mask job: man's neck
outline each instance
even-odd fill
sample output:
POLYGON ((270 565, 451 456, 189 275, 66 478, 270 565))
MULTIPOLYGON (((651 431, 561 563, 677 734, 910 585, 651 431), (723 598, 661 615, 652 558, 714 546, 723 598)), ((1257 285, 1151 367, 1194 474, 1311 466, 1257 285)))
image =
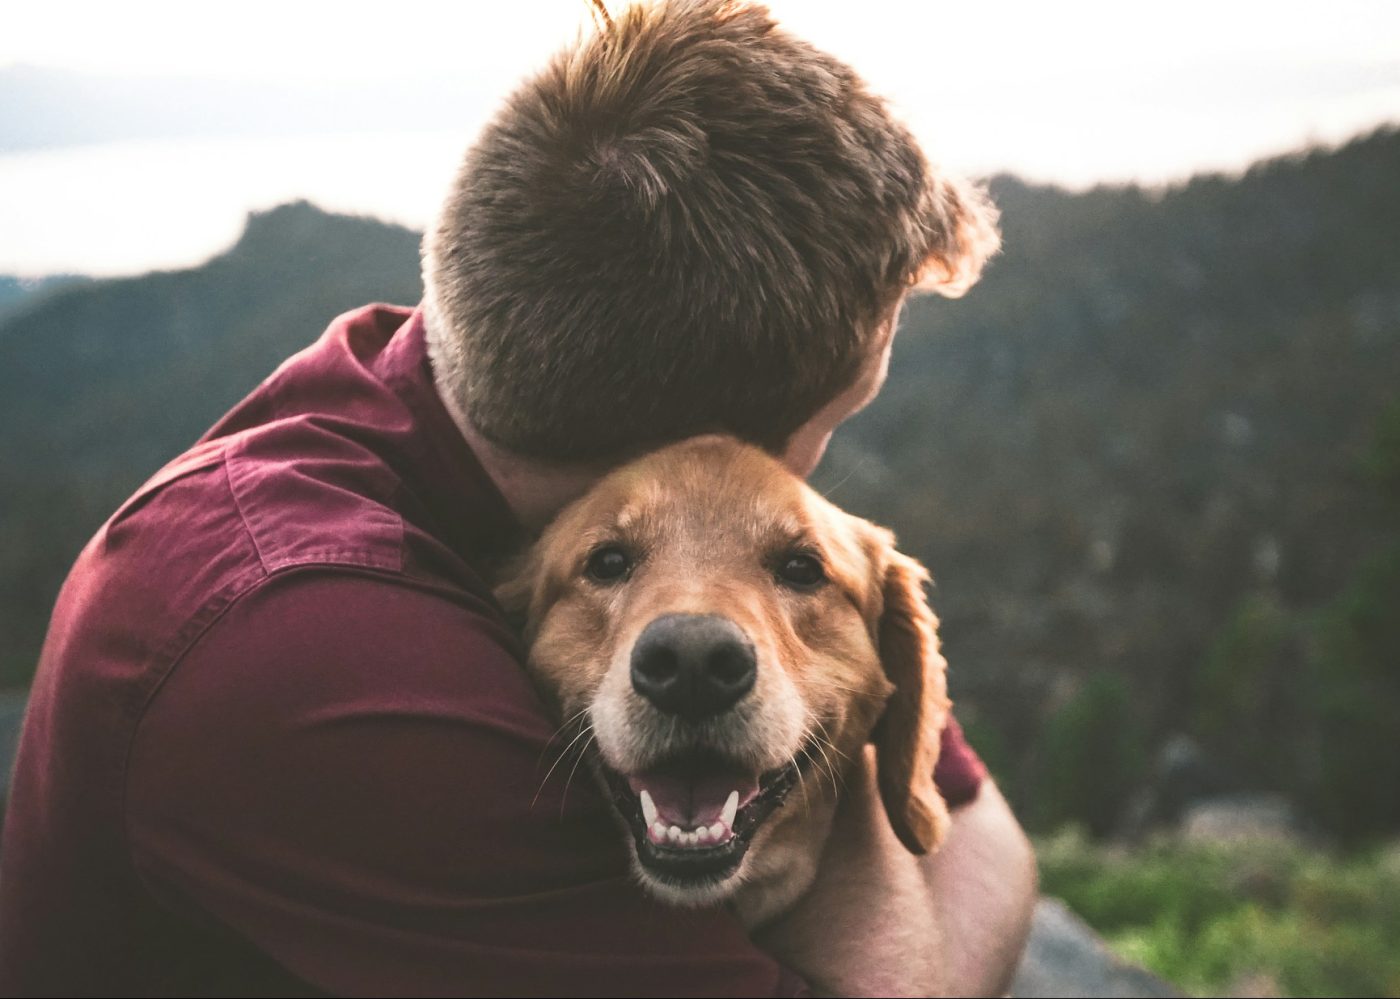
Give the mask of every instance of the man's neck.
POLYGON ((538 534, 564 506, 585 492, 608 470, 604 467, 580 464, 574 465, 545 462, 521 456, 493 444, 480 433, 450 395, 438 388, 438 394, 444 406, 484 470, 500 492, 518 522, 532 534, 538 534))

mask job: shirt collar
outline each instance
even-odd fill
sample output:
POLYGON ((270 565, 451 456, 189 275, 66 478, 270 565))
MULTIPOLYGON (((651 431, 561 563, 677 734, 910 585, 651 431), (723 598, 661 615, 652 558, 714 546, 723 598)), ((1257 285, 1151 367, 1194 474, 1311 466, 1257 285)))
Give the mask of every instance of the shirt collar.
POLYGON ((422 491, 420 498, 434 522, 435 532, 465 557, 503 554, 524 540, 525 534, 500 492, 453 421, 438 394, 427 352, 424 320, 421 307, 411 313, 386 346, 377 361, 378 374, 409 409, 419 430, 414 436, 414 480, 422 491))

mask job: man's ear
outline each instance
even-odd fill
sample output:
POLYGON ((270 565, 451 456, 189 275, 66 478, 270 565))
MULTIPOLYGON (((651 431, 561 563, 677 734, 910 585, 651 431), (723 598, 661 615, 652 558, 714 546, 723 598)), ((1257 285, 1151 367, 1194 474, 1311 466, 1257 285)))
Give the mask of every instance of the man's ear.
POLYGON ((922 207, 922 223, 926 228, 931 250, 921 269, 912 281, 913 290, 930 291, 951 298, 960 297, 978 280, 985 264, 1000 248, 999 213, 984 190, 954 176, 936 176, 931 182, 922 207))
POLYGON ((924 596, 924 585, 930 577, 918 562, 889 548, 883 582, 883 607, 877 630, 878 649, 886 675, 895 687, 874 736, 878 761, 878 784, 885 809, 897 838, 913 853, 926 854, 938 846, 950 822, 946 804, 934 785, 934 774, 950 704, 946 692, 946 664, 938 648, 937 621, 924 596))

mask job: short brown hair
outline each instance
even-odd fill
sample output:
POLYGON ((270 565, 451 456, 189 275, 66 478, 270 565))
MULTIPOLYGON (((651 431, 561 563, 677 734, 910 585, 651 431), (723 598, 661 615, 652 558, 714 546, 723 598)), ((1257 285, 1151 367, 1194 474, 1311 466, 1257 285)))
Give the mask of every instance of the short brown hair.
POLYGON ((425 301, 432 357, 440 383, 485 438, 516 453, 551 460, 615 459, 699 433, 719 430, 779 451, 799 426, 851 384, 866 359, 879 322, 912 285, 958 295, 997 246, 994 210, 979 191, 932 171, 914 139, 848 66, 777 28, 765 8, 723 0, 663 0, 627 10, 601 30, 563 51, 512 94, 472 147, 424 244, 425 301))

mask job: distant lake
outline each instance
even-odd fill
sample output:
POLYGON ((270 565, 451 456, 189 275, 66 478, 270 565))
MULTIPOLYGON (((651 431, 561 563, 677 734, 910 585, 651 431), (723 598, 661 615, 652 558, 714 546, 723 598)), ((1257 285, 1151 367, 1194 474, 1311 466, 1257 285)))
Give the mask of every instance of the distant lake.
POLYGON ((218 252, 236 240, 248 212, 305 197, 329 210, 368 214, 420 228, 431 217, 473 132, 387 132, 338 135, 127 142, 0 155, 0 274, 38 275, 59 272, 113 275, 190 266, 218 252))

